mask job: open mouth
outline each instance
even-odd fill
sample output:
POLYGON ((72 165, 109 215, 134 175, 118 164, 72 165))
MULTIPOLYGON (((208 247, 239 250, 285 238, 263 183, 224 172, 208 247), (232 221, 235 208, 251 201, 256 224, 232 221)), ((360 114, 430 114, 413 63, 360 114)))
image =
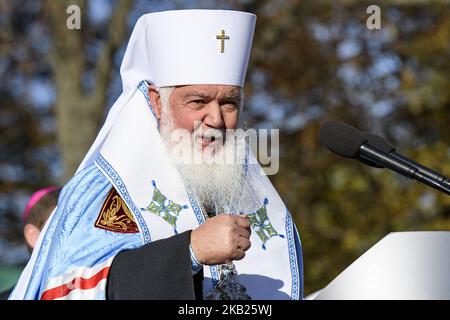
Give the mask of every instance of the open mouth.
POLYGON ((204 147, 210 145, 216 144, 220 142, 222 140, 213 135, 202 135, 197 137, 198 140, 197 141, 204 147))
POLYGON ((202 136, 202 139, 205 141, 214 142, 216 139, 216 137, 214 136, 202 136))
POLYGON ((200 131, 195 133, 195 140, 196 142, 204 147, 211 145, 215 145, 222 142, 223 133, 218 129, 208 129, 204 130, 198 130, 200 131))
POLYGON ((204 146, 214 143, 216 140, 217 139, 213 136, 202 136, 200 137, 202 145, 204 146))

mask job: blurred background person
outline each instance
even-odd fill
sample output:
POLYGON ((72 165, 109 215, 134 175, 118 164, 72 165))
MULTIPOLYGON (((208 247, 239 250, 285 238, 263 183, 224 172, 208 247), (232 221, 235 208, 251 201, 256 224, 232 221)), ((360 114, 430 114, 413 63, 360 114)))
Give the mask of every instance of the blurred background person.
MULTIPOLYGON (((56 206, 61 188, 57 186, 50 186, 36 191, 30 198, 26 206, 22 217, 23 227, 23 236, 29 251, 31 253, 35 246, 39 237, 41 231, 52 212, 56 206)), ((0 300, 6 300, 14 288, 11 288, 0 293, 0 300)))
POLYGON ((40 233, 52 211, 56 207, 58 198, 61 188, 57 186, 52 186, 50 187, 44 188, 37 191, 32 195, 25 209, 22 219, 24 225, 23 230, 24 238, 31 253, 34 248, 39 237, 40 233))

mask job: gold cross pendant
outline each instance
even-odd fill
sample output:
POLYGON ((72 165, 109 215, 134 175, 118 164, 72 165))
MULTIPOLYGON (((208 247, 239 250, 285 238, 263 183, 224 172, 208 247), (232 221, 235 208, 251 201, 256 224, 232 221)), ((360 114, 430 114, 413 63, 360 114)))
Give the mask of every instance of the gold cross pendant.
POLYGON ((216 39, 219 40, 221 40, 220 51, 222 53, 224 53, 224 50, 225 40, 229 40, 230 38, 229 36, 225 35, 225 32, 222 28, 220 35, 216 35, 216 39))

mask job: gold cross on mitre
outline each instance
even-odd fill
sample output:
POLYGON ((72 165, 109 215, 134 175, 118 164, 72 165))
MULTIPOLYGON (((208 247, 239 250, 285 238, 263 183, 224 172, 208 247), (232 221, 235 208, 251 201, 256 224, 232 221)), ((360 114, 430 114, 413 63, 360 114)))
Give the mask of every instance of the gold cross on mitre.
POLYGON ((229 40, 230 38, 230 37, 225 35, 225 32, 222 28, 220 35, 216 35, 216 39, 219 40, 221 40, 221 45, 220 49, 221 51, 219 52, 224 53, 224 50, 225 40, 229 40))

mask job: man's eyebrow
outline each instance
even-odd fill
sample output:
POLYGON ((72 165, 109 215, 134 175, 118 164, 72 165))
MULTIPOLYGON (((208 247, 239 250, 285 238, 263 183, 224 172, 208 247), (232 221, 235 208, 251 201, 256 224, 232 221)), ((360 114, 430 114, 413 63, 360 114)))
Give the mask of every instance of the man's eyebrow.
POLYGON ((232 93, 228 94, 221 98, 223 99, 220 100, 234 100, 239 101, 241 97, 240 93, 238 92, 236 93, 232 93))
POLYGON ((209 94, 200 92, 189 92, 191 93, 187 93, 183 96, 186 98, 194 96, 196 97, 209 98, 210 96, 209 94))
MULTIPOLYGON (((220 98, 220 100, 234 100, 239 101, 241 97, 241 95, 239 91, 237 92, 232 92, 227 94, 220 98)), ((189 92, 191 93, 186 93, 184 96, 184 98, 194 97, 209 98, 211 97, 211 95, 207 93, 199 92, 189 92)))

